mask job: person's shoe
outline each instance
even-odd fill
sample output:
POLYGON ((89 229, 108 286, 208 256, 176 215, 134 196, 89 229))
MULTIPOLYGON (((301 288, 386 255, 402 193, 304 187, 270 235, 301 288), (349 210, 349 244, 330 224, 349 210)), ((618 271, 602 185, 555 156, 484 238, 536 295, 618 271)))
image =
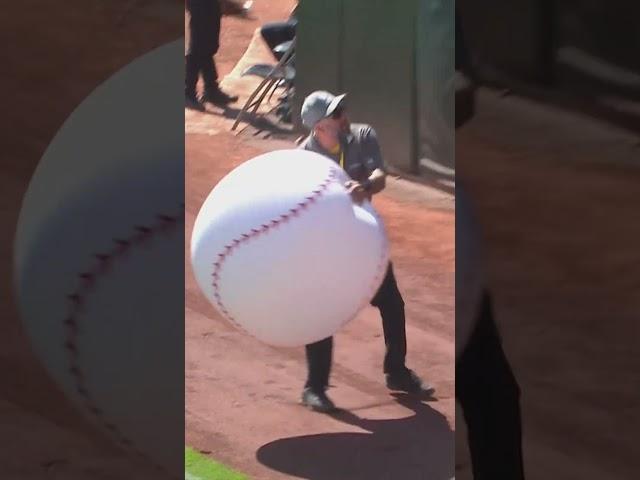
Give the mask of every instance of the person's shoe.
POLYGON ((206 110, 204 105, 198 100, 197 96, 193 95, 185 95, 185 104, 186 108, 193 110, 203 112, 206 110))
POLYGON ((334 403, 328 398, 325 392, 319 392, 309 388, 305 388, 302 395, 302 404, 314 411, 322 413, 328 413, 336 410, 334 403))
POLYGON ((387 374, 385 375, 387 388, 391 390, 409 393, 420 393, 431 394, 436 390, 431 385, 425 384, 416 373, 409 369, 406 369, 398 373, 387 374))
POLYGON ((227 94, 219 89, 206 91, 201 100, 204 102, 211 103, 218 106, 225 106, 230 103, 234 103, 238 101, 238 96, 232 96, 227 94))

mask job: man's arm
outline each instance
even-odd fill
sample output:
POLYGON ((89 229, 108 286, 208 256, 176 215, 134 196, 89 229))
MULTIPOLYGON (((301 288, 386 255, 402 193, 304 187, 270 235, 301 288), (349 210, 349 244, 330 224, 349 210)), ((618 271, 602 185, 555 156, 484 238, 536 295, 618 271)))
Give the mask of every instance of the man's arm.
POLYGON ((365 167, 370 174, 366 179, 361 182, 350 181, 345 185, 348 189, 353 199, 357 203, 361 203, 365 200, 371 200, 372 196, 382 191, 386 186, 386 170, 377 138, 377 134, 373 128, 369 126, 365 126, 360 132, 361 138, 362 154, 365 158, 365 167))
POLYGON ((376 132, 372 127, 367 127, 363 135, 363 153, 367 156, 366 167, 370 173, 368 177, 363 183, 363 187, 369 196, 374 195, 382 191, 386 186, 386 171, 376 132))

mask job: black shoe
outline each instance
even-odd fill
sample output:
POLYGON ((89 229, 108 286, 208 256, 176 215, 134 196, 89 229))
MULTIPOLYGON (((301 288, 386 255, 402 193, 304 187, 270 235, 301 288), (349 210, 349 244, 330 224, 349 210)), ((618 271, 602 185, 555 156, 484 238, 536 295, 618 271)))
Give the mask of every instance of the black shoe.
POLYGON ((234 103, 238 101, 238 96, 231 96, 219 89, 208 91, 203 95, 201 100, 204 102, 211 103, 218 106, 224 106, 230 103, 234 103))
POLYGON ((431 394, 436 390, 431 385, 425 384, 416 373, 409 369, 406 369, 398 373, 388 374, 385 375, 387 388, 394 391, 399 391, 409 393, 420 393, 431 394))
POLYGON ((309 388, 305 388, 302 395, 302 404, 314 411, 323 413, 327 413, 332 412, 336 410, 334 403, 326 396, 325 392, 320 392, 313 390, 309 388))
POLYGON ((189 109, 198 111, 203 112, 206 110, 204 105, 199 101, 196 95, 185 95, 185 106, 189 109))

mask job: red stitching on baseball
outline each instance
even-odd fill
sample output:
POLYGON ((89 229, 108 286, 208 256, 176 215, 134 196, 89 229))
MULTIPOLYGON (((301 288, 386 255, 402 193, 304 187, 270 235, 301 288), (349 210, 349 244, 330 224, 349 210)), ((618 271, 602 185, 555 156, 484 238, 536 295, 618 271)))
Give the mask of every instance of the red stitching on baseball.
MULTIPOLYGON (((105 274, 107 267, 119 259, 132 245, 139 244, 144 240, 166 231, 168 227, 174 227, 184 220, 184 204, 180 204, 180 214, 173 216, 159 213, 155 218, 158 223, 148 226, 137 225, 133 227, 134 232, 130 237, 123 239, 112 239, 116 247, 111 252, 95 254, 96 262, 92 268, 77 275, 81 282, 76 290, 67 296, 71 304, 68 316, 63 321, 66 331, 64 344, 68 359, 68 371, 74 379, 74 386, 76 391, 83 399, 86 407, 103 426, 112 432, 118 442, 143 457, 148 457, 135 447, 131 441, 118 429, 116 425, 108 421, 103 411, 92 396, 85 382, 85 377, 80 365, 80 353, 78 338, 80 333, 79 322, 77 317, 78 307, 83 305, 88 294, 93 290, 95 281, 105 274)), ((152 461, 157 468, 162 469, 152 461)))
POLYGON ((261 233, 265 233, 283 223, 287 223, 292 216, 296 216, 323 195, 336 177, 335 171, 331 170, 325 180, 313 191, 313 195, 306 197, 304 201, 297 203, 297 206, 290 209, 288 213, 281 214, 267 223, 262 224, 262 231, 257 231, 253 229, 248 233, 244 233, 240 235, 232 241, 232 248, 227 248, 221 253, 217 255, 218 261, 213 264, 214 272, 213 270, 214 277, 218 280, 212 284, 214 290, 213 296, 219 309, 223 314, 230 321, 239 329, 248 333, 244 328, 242 328, 229 312, 223 303, 220 294, 220 284, 219 280, 221 271, 225 261, 231 255, 232 251, 236 249, 241 245, 260 235, 261 233))

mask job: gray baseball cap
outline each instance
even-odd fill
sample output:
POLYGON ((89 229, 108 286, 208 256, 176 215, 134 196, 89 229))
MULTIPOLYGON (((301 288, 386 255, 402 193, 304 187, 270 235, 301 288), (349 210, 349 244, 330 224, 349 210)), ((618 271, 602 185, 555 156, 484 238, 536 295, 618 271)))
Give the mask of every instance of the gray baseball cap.
POLYGON ((315 91, 306 97, 301 108, 301 118, 304 126, 311 130, 321 120, 330 116, 338 107, 342 105, 346 97, 346 93, 336 96, 329 92, 325 91, 315 91))

